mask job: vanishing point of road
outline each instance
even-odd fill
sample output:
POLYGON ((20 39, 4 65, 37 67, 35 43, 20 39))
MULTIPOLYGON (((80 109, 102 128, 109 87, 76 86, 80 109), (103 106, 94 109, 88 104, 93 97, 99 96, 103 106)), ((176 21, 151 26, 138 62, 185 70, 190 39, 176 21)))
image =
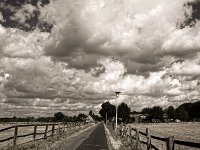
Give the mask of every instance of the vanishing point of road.
POLYGON ((100 124, 95 126, 82 133, 76 137, 73 138, 66 142, 59 150, 108 150, 108 148, 106 136, 103 124, 102 123, 100 124))

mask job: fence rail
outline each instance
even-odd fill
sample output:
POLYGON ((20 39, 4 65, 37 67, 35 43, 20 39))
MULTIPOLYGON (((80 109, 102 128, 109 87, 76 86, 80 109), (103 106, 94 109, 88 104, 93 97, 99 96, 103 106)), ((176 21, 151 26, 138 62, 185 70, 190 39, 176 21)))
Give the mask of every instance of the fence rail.
POLYGON ((73 123, 75 122, 71 122, 69 123, 56 123, 44 124, 40 124, 22 125, 18 125, 12 126, 2 129, 0 129, 0 133, 4 132, 11 129, 14 129, 14 133, 13 136, 3 139, 0 140, 0 143, 5 142, 11 140, 13 140, 13 146, 16 146, 17 144, 17 140, 20 138, 31 136, 33 136, 33 141, 42 139, 46 139, 48 137, 53 137, 55 135, 55 131, 58 131, 58 134, 60 134, 64 132, 67 127, 67 130, 71 130, 73 128, 82 127, 80 126, 87 124, 83 122, 79 122, 73 123), (18 130, 19 132, 19 128, 23 128, 25 127, 33 127, 33 132, 31 133, 20 135, 19 136, 18 130), (45 128, 43 132, 37 132, 37 127, 42 127, 40 126, 45 127, 45 128), (36 139, 37 135, 44 135, 43 138, 36 139), (56 129, 55 126, 58 126, 56 129), (52 133, 49 135, 47 134, 52 133))
POLYGON ((12 127, 8 127, 0 130, 0 132, 2 132, 16 127, 14 126, 10 126, 12 127))
POLYGON ((139 142, 145 144, 147 146, 147 150, 149 150, 153 149, 158 150, 158 148, 154 145, 151 143, 151 139, 158 140, 166 143, 167 150, 174 150, 175 146, 175 144, 181 145, 182 146, 186 146, 194 148, 200 148, 200 143, 191 142, 187 141, 177 140, 174 139, 174 136, 171 136, 167 138, 157 136, 153 135, 151 135, 148 128, 146 128, 146 133, 138 130, 137 128, 133 128, 129 125, 125 126, 121 126, 119 130, 119 133, 121 137, 125 138, 126 141, 130 143, 132 140, 133 138, 136 142, 136 145, 135 145, 138 149, 138 144, 139 142), (146 141, 144 141, 140 140, 140 135, 142 135, 146 137, 146 141), (132 131, 136 132, 135 133, 133 136, 132 131))

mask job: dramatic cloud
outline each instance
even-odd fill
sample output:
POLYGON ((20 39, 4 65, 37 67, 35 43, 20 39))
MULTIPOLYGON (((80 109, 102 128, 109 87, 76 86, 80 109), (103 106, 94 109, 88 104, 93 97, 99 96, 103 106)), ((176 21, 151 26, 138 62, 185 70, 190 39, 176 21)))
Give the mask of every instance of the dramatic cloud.
POLYGON ((18 0, 14 1, 6 1, 0 2, 0 77, 0 117, 5 116, 21 115, 26 116, 47 116, 59 111, 72 115, 77 114, 80 112, 87 113, 91 110, 97 113, 102 103, 108 101, 114 104, 116 103, 115 91, 121 91, 122 93, 118 99, 119 102, 125 102, 130 106, 132 110, 140 110, 145 107, 150 107, 156 105, 164 107, 171 105, 177 106, 183 102, 199 100, 199 95, 200 85, 199 81, 200 77, 200 31, 199 2, 194 0, 147 0, 143 1, 133 0, 83 0, 53 0, 21 1, 18 0))
POLYGON ((187 5, 186 1, 179 0, 174 2, 162 1, 147 1, 145 6, 143 2, 133 1, 92 1, 88 0, 86 1, 77 1, 74 3, 61 1, 57 1, 46 6, 44 10, 45 14, 49 12, 52 15, 47 15, 47 20, 56 24, 56 28, 52 32, 50 40, 46 50, 46 54, 55 57, 66 57, 66 59, 61 59, 69 62, 68 63, 73 67, 86 69, 94 64, 93 57, 110 56, 120 57, 123 62, 128 61, 136 66, 134 71, 132 67, 128 64, 128 72, 135 72, 137 67, 143 67, 142 72, 149 71, 157 71, 160 67, 164 67, 160 63, 163 56, 167 55, 178 56, 185 55, 188 53, 193 54, 200 50, 198 42, 199 36, 199 29, 198 21, 193 28, 186 27, 182 29, 177 28, 177 24, 183 22, 186 18, 185 13, 189 17, 192 13, 191 7, 187 5), (90 60, 92 63, 81 61, 82 67, 73 63, 75 61, 79 61, 83 57, 90 60), (56 14, 56 9, 61 11, 56 14), (62 10, 65 8, 66 10, 63 14, 62 10))

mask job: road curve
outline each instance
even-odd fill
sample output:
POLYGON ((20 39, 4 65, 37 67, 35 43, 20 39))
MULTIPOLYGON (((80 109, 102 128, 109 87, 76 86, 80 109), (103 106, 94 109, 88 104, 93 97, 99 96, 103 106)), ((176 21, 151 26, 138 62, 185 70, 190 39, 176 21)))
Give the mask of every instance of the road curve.
POLYGON ((63 145, 59 150, 108 150, 107 139, 106 141, 106 136, 103 124, 102 123, 84 132, 77 136, 78 137, 73 138, 63 145))

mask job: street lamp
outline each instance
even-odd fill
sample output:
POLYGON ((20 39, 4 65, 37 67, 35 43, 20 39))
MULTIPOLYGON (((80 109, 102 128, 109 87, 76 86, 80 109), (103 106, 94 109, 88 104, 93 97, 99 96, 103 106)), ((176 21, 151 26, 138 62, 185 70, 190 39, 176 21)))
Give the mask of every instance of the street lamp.
POLYGON ((117 106, 118 108, 117 98, 120 96, 118 95, 122 92, 115 92, 116 94, 116 116, 115 118, 116 122, 116 126, 115 131, 117 134, 117 106))

